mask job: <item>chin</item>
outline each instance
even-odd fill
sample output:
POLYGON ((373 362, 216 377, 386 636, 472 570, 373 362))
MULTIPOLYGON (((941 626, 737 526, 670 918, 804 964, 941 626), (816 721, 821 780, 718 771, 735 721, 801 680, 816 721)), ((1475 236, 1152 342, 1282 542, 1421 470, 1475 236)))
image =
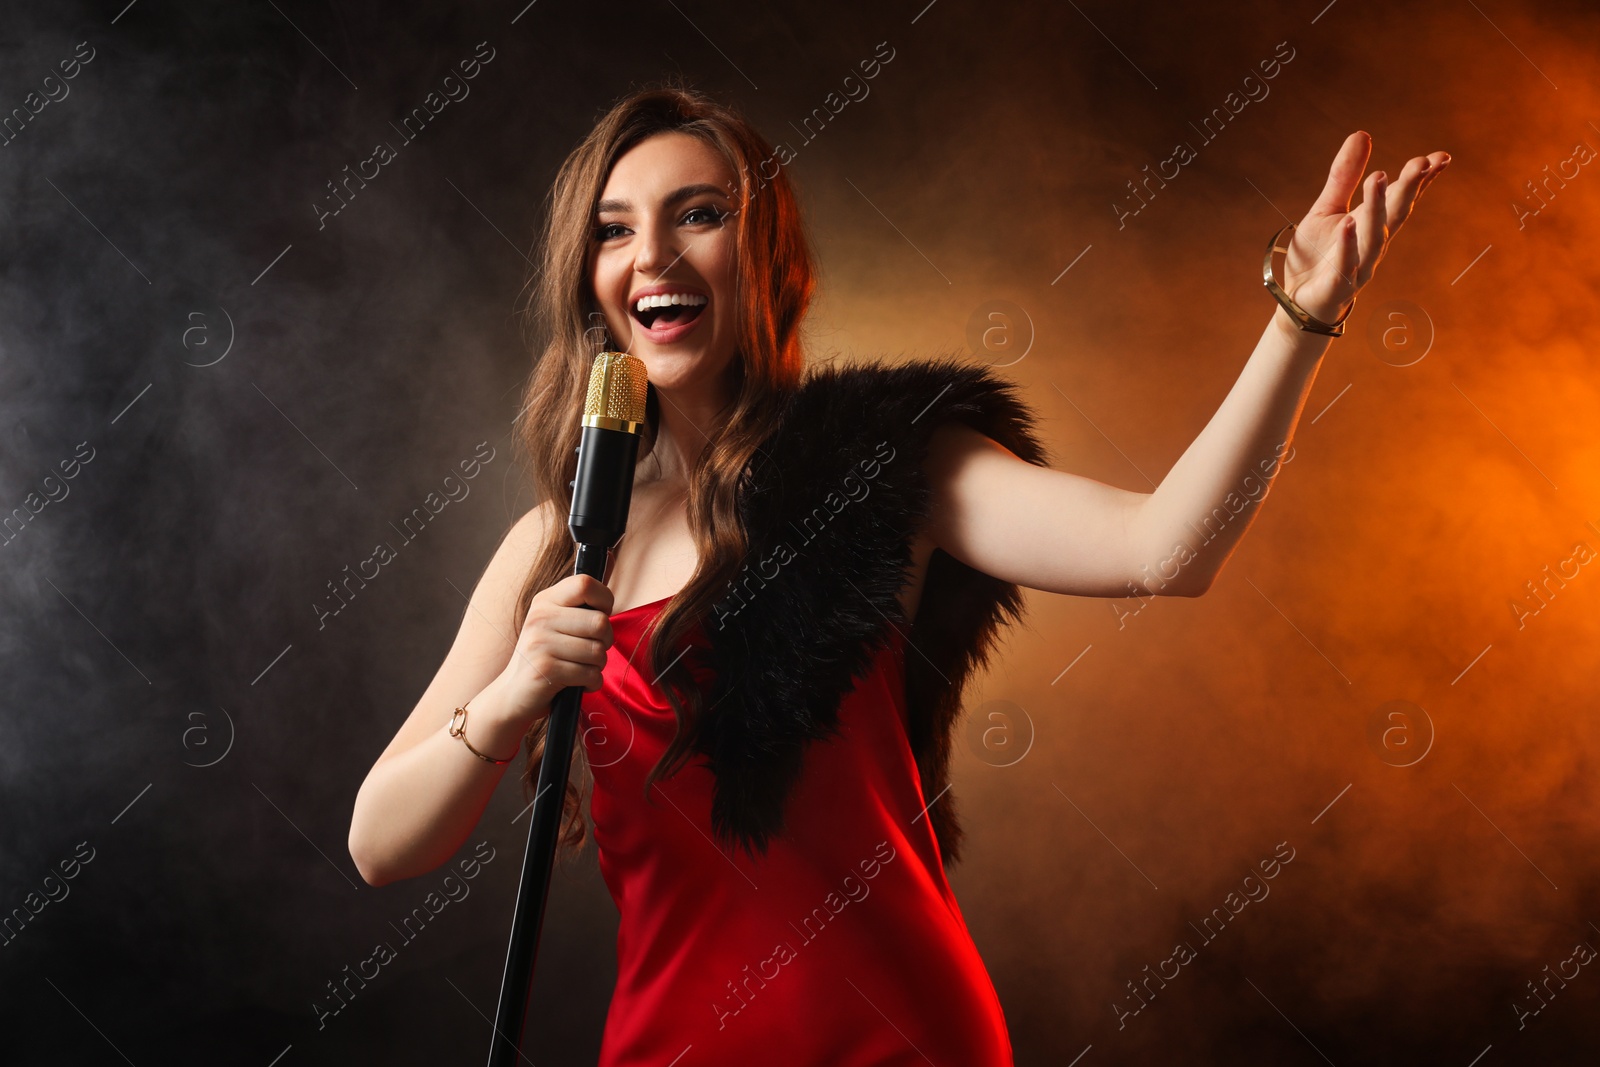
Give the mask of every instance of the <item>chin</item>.
POLYGON ((670 390, 685 385, 696 377, 694 372, 700 361, 700 354, 691 352, 658 350, 637 344, 631 352, 643 361, 651 384, 670 390))
POLYGON ((670 389, 702 377, 704 369, 718 364, 725 369, 732 359, 731 353, 719 361, 701 348, 691 348, 674 345, 656 347, 641 338, 633 344, 632 353, 644 361, 652 383, 670 389))

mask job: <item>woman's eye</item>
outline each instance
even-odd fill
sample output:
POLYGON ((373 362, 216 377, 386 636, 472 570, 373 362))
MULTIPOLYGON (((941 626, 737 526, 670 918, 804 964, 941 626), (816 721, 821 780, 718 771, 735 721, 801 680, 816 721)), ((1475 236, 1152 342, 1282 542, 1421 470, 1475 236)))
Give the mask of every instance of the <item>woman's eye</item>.
POLYGON ((721 222, 725 215, 712 206, 702 206, 690 210, 684 217, 685 222, 705 222, 714 223, 721 222))
POLYGON ((595 237, 599 240, 603 241, 618 235, 612 231, 626 229, 620 224, 614 223, 600 225, 595 232, 595 237))

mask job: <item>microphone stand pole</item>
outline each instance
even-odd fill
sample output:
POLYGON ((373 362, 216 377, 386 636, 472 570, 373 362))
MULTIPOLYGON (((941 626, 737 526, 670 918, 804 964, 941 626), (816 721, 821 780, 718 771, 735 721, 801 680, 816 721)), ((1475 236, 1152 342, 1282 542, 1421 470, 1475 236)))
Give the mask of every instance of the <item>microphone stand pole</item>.
MULTIPOLYGON (((646 376, 643 364, 637 357, 616 353, 600 353, 592 368, 583 426, 569 527, 577 545, 574 573, 603 580, 609 552, 625 530, 640 432, 644 422, 646 376)), ((572 685, 560 691, 552 701, 501 989, 488 1067, 509 1067, 521 1058, 521 1047, 538 946, 549 888, 584 688, 572 685)))

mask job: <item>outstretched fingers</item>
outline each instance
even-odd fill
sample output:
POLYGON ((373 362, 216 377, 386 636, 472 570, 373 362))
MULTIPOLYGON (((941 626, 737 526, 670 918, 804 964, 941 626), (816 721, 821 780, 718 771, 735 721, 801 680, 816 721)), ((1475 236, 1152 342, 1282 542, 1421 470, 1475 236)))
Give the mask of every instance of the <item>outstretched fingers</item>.
POLYGON ((1324 216, 1348 213, 1351 199, 1358 185, 1371 153, 1371 138, 1367 132, 1358 130, 1347 136, 1331 165, 1327 181, 1312 207, 1311 214, 1324 216))
POLYGON ((1391 236, 1410 215, 1416 201, 1446 167, 1451 158, 1447 152, 1437 151, 1425 156, 1414 157, 1407 162, 1401 173, 1400 179, 1389 187, 1387 208, 1390 219, 1391 236))

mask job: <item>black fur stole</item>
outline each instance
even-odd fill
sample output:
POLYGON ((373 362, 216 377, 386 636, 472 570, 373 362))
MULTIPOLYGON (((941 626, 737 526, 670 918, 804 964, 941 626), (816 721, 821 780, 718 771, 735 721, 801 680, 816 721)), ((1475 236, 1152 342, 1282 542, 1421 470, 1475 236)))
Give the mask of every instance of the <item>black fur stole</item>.
POLYGON ((945 792, 951 739, 967 677, 987 661, 1000 624, 1021 618, 1020 587, 983 574, 936 549, 910 630, 898 600, 911 574, 913 540, 932 496, 922 467, 932 432, 944 421, 967 423, 1032 464, 1047 463, 1030 410, 1009 385, 986 368, 940 359, 815 369, 791 398, 783 416, 748 470, 740 504, 750 537, 749 561, 705 623, 717 672, 696 744, 717 777, 711 817, 719 840, 742 843, 751 857, 784 828, 784 806, 809 742, 837 735, 837 706, 896 628, 906 633, 906 695, 912 746, 944 864, 957 861, 962 833, 952 795, 945 792))

